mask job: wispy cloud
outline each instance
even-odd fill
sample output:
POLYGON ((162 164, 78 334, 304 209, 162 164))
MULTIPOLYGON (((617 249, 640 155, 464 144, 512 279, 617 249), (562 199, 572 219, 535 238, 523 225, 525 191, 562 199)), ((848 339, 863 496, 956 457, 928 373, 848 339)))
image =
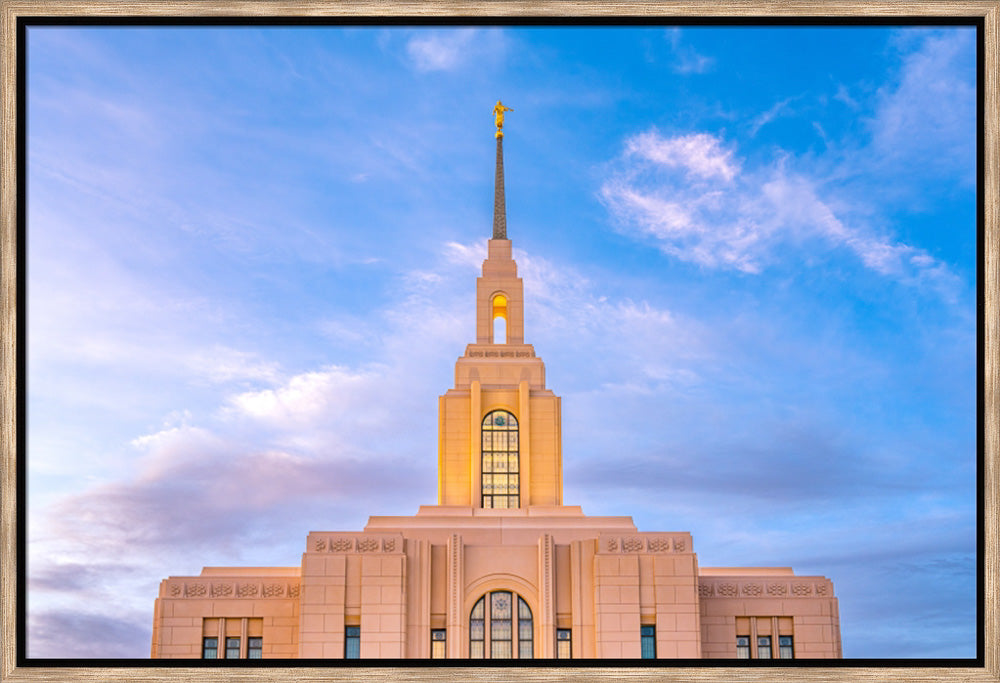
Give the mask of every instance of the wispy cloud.
POLYGON ((504 43, 502 35, 498 30, 467 28, 454 28, 419 33, 410 38, 405 48, 414 68, 421 72, 442 71, 451 71, 482 59, 489 54, 495 54, 503 49, 504 43))
POLYGON ((906 50, 897 80, 879 89, 875 114, 871 122, 874 150, 883 161, 906 165, 907 172, 957 172, 964 181, 971 184, 974 178, 975 132, 975 67, 974 52, 971 48, 976 33, 971 30, 942 32, 922 31, 915 34, 901 34, 898 40, 906 50))
POLYGON ((691 46, 682 42, 682 30, 677 27, 667 30, 667 39, 673 52, 674 60, 672 66, 673 72, 681 74, 701 74, 710 71, 714 66, 715 62, 714 58, 699 53, 691 46))
POLYGON ((760 129, 780 116, 786 114, 789 110, 789 106, 797 97, 789 97, 777 102, 770 108, 756 117, 751 122, 749 135, 752 137, 756 136, 760 129))
POLYGON ((920 248, 898 242, 844 219, 822 195, 819 181, 789 169, 786 156, 748 169, 736 161, 736 146, 708 133, 665 136, 654 129, 628 138, 614 168, 599 194, 624 233, 651 240, 663 253, 710 268, 734 269, 747 273, 759 273, 779 258, 777 247, 801 247, 818 237, 830 247, 851 250, 868 269, 901 280, 948 280, 948 267, 920 248))

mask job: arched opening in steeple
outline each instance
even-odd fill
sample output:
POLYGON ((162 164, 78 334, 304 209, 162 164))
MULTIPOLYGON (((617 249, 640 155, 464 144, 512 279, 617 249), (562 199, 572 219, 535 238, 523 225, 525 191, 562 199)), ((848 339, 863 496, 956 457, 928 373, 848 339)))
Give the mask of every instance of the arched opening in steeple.
POLYGON ((498 293, 492 298, 492 304, 493 344, 507 344, 507 299, 504 294, 498 293))

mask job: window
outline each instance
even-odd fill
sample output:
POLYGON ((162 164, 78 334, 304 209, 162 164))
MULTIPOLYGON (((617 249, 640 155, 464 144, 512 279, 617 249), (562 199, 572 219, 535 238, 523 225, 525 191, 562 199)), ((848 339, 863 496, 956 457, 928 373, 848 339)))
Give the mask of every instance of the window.
POLYGON ((226 645, 225 659, 240 659, 240 637, 226 637, 225 641, 226 645))
POLYGON ((345 635, 345 659, 356 659, 360 658, 360 626, 346 626, 345 635))
POLYGON ((519 459, 518 422, 514 415, 505 410, 494 410, 485 416, 482 426, 482 508, 519 508, 519 459))
POLYGON ((736 637, 736 657, 739 659, 750 659, 750 636, 745 635, 736 637))
POLYGON ((768 659, 772 658, 771 647, 771 636, 758 636, 757 641, 757 657, 760 659, 768 659))
POLYGON ((262 637, 249 637, 248 642, 247 659, 262 659, 262 637))
POLYGON ((431 629, 431 658, 438 659, 446 658, 446 629, 431 629))
POLYGON ((651 625, 643 625, 640 632, 641 636, 641 658, 646 659, 651 659, 656 658, 656 649, 655 626, 651 625))
POLYGON ((474 606, 470 616, 470 658, 477 659, 485 658, 484 646, 485 638, 485 595, 474 606))
POLYGON ((529 659, 533 658, 533 623, 532 614, 530 609, 523 599, 518 596, 518 639, 519 643, 518 654, 518 659, 529 659))
POLYGON ((568 659, 572 657, 571 638, 571 629, 557 629, 556 636, 556 657, 560 659, 568 659))
POLYGON ((488 655, 485 646, 487 639, 490 644, 488 657, 495 659, 509 659, 515 657, 522 659, 533 659, 533 621, 531 609, 521 597, 509 591, 494 591, 483 596, 475 603, 470 614, 470 658, 484 658, 488 655), (517 597, 517 610, 514 610, 514 597, 517 597), (515 640, 517 644, 516 651, 514 647, 515 640))
POLYGON ((793 636, 779 636, 778 643, 779 641, 779 658, 784 659, 790 659, 794 658, 793 641, 793 636))
POLYGON ((218 638, 214 637, 205 637, 203 640, 203 659, 214 659, 218 658, 218 638))
POLYGON ((497 294, 492 301, 493 339, 493 344, 505 344, 507 341, 507 298, 502 294, 497 294))

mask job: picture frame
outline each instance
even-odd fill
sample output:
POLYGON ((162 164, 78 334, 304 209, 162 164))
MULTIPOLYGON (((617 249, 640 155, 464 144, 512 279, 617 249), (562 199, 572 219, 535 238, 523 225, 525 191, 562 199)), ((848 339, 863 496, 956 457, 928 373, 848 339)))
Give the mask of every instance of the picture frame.
POLYGON ((998 35, 999 1, 936 2, 932 0, 909 2, 728 2, 710 5, 692 2, 592 2, 549 0, 528 3, 515 0, 486 3, 411 0, 390 5, 371 0, 273 2, 238 0, 116 2, 112 0, 65 2, 2 0, 3 66, 3 119, 0 185, 0 247, 3 314, 0 318, 0 375, 0 451, 2 458, 0 493, 0 676, 5 681, 55 680, 149 681, 196 680, 213 681, 348 681, 363 677, 375 681, 435 681, 445 678, 474 681, 620 681, 775 681, 1000 681, 1000 423, 1000 377, 998 373, 1000 320, 1000 219, 1000 148, 997 122, 1000 118, 1000 39, 998 35), (981 17, 984 37, 984 116, 982 169, 984 264, 981 274, 984 294, 983 417, 982 520, 982 637, 982 667, 956 668, 845 660, 793 668, 707 666, 620 669, 600 665, 516 668, 491 666, 403 667, 388 665, 375 667, 214 668, 194 667, 184 662, 157 662, 152 666, 66 664, 48 667, 25 665, 21 640, 25 583, 17 552, 26 529, 19 509, 25 494, 19 452, 23 445, 24 423, 17 410, 23 370, 18 354, 25 339, 18 334, 18 317, 24 313, 24 300, 19 298, 18 267, 25 255, 18 238, 18 188, 24 181, 24 156, 17 150, 24 105, 18 102, 18 64, 26 56, 18 50, 18 21, 31 17, 79 17, 131 17, 166 19, 174 17, 295 17, 324 18, 355 17, 418 18, 422 21, 460 17, 493 17, 500 21, 531 17, 599 20, 638 16, 654 22, 701 17, 790 21, 820 18, 824 21, 909 18, 981 17))

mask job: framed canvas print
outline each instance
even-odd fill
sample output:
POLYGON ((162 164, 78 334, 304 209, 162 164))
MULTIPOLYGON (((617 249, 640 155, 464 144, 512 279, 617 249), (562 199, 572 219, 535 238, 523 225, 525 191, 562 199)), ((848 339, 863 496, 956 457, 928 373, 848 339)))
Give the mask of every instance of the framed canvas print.
POLYGON ((349 680, 361 675, 387 680, 727 680, 996 680, 996 421, 996 2, 702 7, 673 4, 514 4, 32 3, 4 2, 3 179, 3 575, 3 679, 349 680))

